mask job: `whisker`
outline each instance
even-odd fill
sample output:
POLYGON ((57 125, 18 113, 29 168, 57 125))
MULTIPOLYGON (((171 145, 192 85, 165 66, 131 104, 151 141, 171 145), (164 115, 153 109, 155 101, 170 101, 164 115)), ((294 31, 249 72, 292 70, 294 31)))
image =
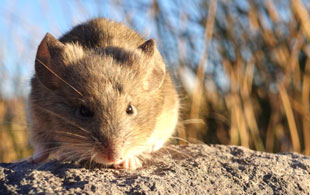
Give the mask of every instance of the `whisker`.
POLYGON ((89 134, 89 131, 86 130, 73 122, 54 112, 45 108, 44 108, 40 106, 37 107, 44 111, 57 117, 67 122, 81 130, 89 134))
MULTIPOLYGON (((70 161, 79 160, 77 161, 85 160, 89 159, 90 155, 88 154, 90 153, 89 150, 85 150, 84 152, 78 151, 70 151, 64 150, 66 151, 62 151, 62 153, 60 157, 62 158, 62 161, 70 161)), ((79 149, 78 147, 77 149, 79 149)))
POLYGON ((188 154, 184 154, 184 152, 181 152, 177 149, 175 149, 169 146, 164 146, 163 148, 170 150, 172 150, 172 151, 184 156, 188 158, 192 158, 194 157, 188 154))
POLYGON ((179 137, 172 136, 168 139, 173 139, 182 141, 188 144, 189 144, 192 143, 187 140, 179 137))
POLYGON ((166 153, 167 152, 170 158, 172 158, 172 156, 168 149, 164 147, 162 147, 163 151, 164 149, 166 153))
POLYGON ((56 131, 58 130, 54 131, 54 132, 59 133, 63 135, 64 134, 73 136, 81 138, 85 140, 87 140, 89 139, 85 136, 73 133, 65 131, 56 131))
POLYGON ((95 153, 94 150, 96 148, 93 147, 91 152, 90 155, 89 166, 89 170, 92 166, 93 161, 94 163, 94 159, 96 155, 96 151, 95 153))
MULTIPOLYGON (((79 149, 82 147, 80 146, 89 147, 90 145, 91 144, 81 143, 77 143, 79 144, 73 143, 63 143, 62 145, 58 146, 50 147, 40 152, 39 154, 43 154, 53 152, 51 151, 56 151, 64 149, 64 147, 69 148, 75 148, 79 149)), ((57 142, 45 142, 45 144, 54 144, 57 142)))
POLYGON ((97 154, 98 153, 93 151, 95 151, 95 147, 93 146, 91 154, 90 162, 92 162, 97 154))
POLYGON ((44 63, 40 60, 36 58, 35 61, 39 62, 40 64, 44 66, 47 70, 60 80, 70 87, 71 88, 82 97, 83 97, 82 93, 80 92, 75 88, 67 82, 64 80, 56 73, 52 70, 44 63))

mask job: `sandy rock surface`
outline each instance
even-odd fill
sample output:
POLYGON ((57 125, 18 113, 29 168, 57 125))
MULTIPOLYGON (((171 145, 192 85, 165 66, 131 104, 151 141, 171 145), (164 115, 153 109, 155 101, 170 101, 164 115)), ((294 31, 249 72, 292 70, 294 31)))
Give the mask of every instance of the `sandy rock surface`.
POLYGON ((310 157, 301 155, 295 153, 277 154, 272 154, 253 151, 242 147, 215 145, 210 146, 204 145, 188 145, 186 146, 168 146, 172 149, 164 149, 152 155, 151 160, 145 163, 143 168, 134 171, 124 170, 117 170, 105 168, 95 168, 91 169, 79 167, 69 163, 60 163, 53 161, 44 164, 34 165, 26 162, 12 163, 0 163, 0 194, 36 194, 40 193, 47 194, 51 193, 66 194, 77 194, 85 192, 88 194, 310 194, 310 157))

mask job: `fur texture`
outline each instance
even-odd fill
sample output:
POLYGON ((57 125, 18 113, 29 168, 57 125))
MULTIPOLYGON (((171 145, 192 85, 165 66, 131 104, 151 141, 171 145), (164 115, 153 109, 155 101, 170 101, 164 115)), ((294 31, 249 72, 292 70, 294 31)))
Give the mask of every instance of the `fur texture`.
POLYGON ((179 102, 178 97, 164 63, 156 47, 155 41, 151 39, 147 41, 134 31, 122 24, 101 18, 97 18, 77 26, 58 40, 48 33, 38 47, 35 65, 35 73, 32 79, 29 106, 30 112, 31 142, 35 150, 34 161, 41 161, 52 155, 59 159, 74 160, 88 160, 107 165, 114 164, 114 165, 123 164, 125 168, 134 168, 139 163, 136 158, 145 152, 159 149, 167 140, 174 130, 177 122, 179 102))

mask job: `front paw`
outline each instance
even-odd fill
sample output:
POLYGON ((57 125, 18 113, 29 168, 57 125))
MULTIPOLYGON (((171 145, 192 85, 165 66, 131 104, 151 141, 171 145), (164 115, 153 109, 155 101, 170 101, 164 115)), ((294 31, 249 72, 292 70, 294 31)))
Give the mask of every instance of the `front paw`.
POLYGON ((114 164, 114 168, 117 169, 127 169, 134 170, 138 168, 142 167, 142 164, 138 158, 134 156, 135 157, 130 157, 118 164, 114 164))

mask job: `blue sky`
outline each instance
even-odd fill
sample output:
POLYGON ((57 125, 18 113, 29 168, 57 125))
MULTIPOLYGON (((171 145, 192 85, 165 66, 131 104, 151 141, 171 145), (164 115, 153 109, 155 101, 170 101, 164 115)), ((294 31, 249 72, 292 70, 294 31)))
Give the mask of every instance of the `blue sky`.
MULTIPOLYGON (((17 95, 13 93, 26 94, 29 90, 29 82, 33 72, 33 64, 37 47, 47 31, 57 37, 68 31, 71 27, 88 19, 99 16, 109 18, 121 22, 128 23, 130 18, 130 26, 134 28, 148 38, 157 38, 155 26, 150 19, 151 11, 148 9, 153 0, 128 1, 124 0, 116 1, 112 0, 98 1, 94 0, 88 1, 69 1, 53 0, 49 1, 29 0, 4 0, 0 5, 0 40, 2 44, 0 46, 0 63, 1 61, 5 64, 0 67, 0 90, 5 92, 4 96, 17 95), (13 82, 18 80, 18 86, 13 82)), ((179 15, 180 10, 196 10, 195 3, 189 3, 181 0, 173 1, 158 0, 161 8, 166 10, 167 15, 166 20, 173 25, 175 29, 182 28, 179 15), (182 9, 175 8, 176 6, 184 7, 182 9)), ((203 37, 203 33, 198 29, 198 31, 191 27, 196 35, 203 37)), ((172 51, 167 58, 174 59, 178 59, 172 51)), ((160 41, 156 45, 161 49, 160 41)), ((192 2, 199 2, 196 0, 192 2)))
MULTIPOLYGON (((125 0, 89 0, 85 1, 81 0, 52 0, 48 1, 38 0, 1 0, 0 9, 0 51, 0 93, 4 91, 4 96, 21 95, 25 95, 29 90, 29 82, 33 72, 33 65, 37 47, 47 31, 57 37, 71 29, 71 27, 88 19, 99 16, 105 17, 117 21, 126 23, 141 33, 147 38, 156 38, 157 45, 168 65, 178 65, 180 57, 180 50, 176 48, 181 37, 189 34, 195 41, 193 48, 182 51, 184 56, 189 56, 186 62, 188 66, 193 66, 197 65, 202 51, 203 45, 204 29, 198 23, 202 16, 205 10, 201 10, 200 4, 201 0, 176 0, 172 1, 162 0, 158 0, 161 9, 164 10, 164 28, 169 28, 170 25, 175 34, 166 35, 166 32, 160 37, 166 39, 161 42, 158 33, 158 29, 154 22, 149 8, 153 0, 137 0, 133 1, 125 0), (184 19, 182 14, 186 14, 188 19, 184 19)), ((224 71, 218 67, 219 60, 215 52, 214 54, 215 49, 210 47, 210 53, 209 57, 214 59, 208 61, 207 71, 217 71, 215 81, 225 88, 227 85, 224 71)), ((277 4, 284 7, 278 11, 284 20, 289 20, 290 16, 288 10, 290 0, 284 0, 277 4)), ((236 5, 243 9, 249 9, 248 1, 244 0, 233 1, 229 8, 234 9, 236 5)), ((218 5, 217 16, 219 18, 222 11, 218 5)), ((308 0, 308 8, 310 4, 308 0)))
MULTIPOLYGON (((118 6, 108 1, 66 1, 56 0, 50 1, 28 0, 3 0, 0 5, 0 43, 0 62, 4 64, 0 64, 0 90, 5 92, 4 96, 16 95, 15 92, 20 91, 17 93, 25 94, 29 89, 29 81, 33 72, 33 64, 37 46, 47 31, 57 37, 69 30, 74 25, 82 22, 90 18, 100 16, 106 17, 114 20, 124 22, 124 14, 118 10, 118 6), (20 78, 18 89, 13 89, 15 85, 13 81, 20 78)), ((149 1, 140 1, 141 3, 148 4, 149 1)), ((137 20, 134 22, 143 23, 143 20, 137 20)), ((130 8, 131 5, 125 1, 129 5, 125 5, 130 8)))

